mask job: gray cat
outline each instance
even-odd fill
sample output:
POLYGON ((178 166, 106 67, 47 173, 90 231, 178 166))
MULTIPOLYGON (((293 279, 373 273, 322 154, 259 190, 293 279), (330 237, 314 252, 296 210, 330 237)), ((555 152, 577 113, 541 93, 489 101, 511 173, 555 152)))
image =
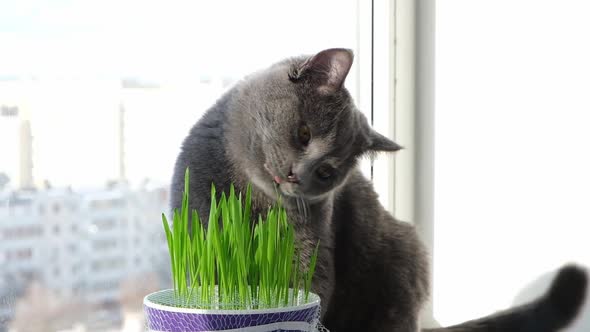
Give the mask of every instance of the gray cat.
MULTIPOLYGON (((313 290, 320 295, 322 303, 322 322, 332 332, 355 331, 419 332, 418 315, 429 294, 427 253, 410 224, 395 220, 380 204, 370 181, 363 177, 357 166, 358 159, 371 153, 399 151, 400 146, 373 130, 362 113, 358 111, 343 84, 353 61, 353 52, 343 49, 329 49, 310 57, 290 58, 252 75, 235 85, 196 123, 185 140, 176 163, 171 190, 171 207, 180 208, 185 168, 189 167, 191 174, 190 207, 198 210, 201 216, 208 215, 211 183, 228 192, 230 182, 243 192, 248 182, 253 184, 254 215, 262 212, 281 195, 291 222, 295 225, 297 237, 306 263, 318 239, 321 244, 313 290)), ((576 315, 584 299, 587 280, 585 271, 575 266, 569 266, 562 269, 547 294, 533 303, 496 315, 437 331, 511 331, 550 332, 566 326, 576 315)))

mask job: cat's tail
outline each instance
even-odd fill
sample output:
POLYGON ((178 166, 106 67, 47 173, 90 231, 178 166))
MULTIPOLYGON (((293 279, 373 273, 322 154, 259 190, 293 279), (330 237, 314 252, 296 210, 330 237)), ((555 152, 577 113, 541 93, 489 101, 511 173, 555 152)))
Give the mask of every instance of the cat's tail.
POLYGON ((585 269, 572 265, 568 265, 560 269, 546 294, 531 303, 515 307, 493 315, 470 321, 452 327, 424 330, 423 332, 519 332, 555 332, 569 325, 576 317, 585 301, 588 279, 585 269))

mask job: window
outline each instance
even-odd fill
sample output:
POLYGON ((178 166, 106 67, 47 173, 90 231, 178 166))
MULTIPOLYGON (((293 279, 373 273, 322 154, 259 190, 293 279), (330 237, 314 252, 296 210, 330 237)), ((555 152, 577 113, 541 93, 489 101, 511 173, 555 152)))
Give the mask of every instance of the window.
POLYGON ((94 272, 111 272, 119 270, 125 266, 125 262, 120 258, 106 258, 101 260, 95 261, 91 263, 91 270, 94 272))
POLYGON ((17 241, 23 239, 39 237, 42 232, 41 227, 36 225, 30 226, 20 226, 12 227, 8 226, 3 229, 2 232, 3 241, 17 241))
MULTIPOLYGON (((346 84, 356 100, 369 106, 366 88, 371 79, 368 73, 370 53, 365 41, 370 40, 371 11, 362 0, 303 0, 287 4, 269 0, 235 1, 222 0, 201 2, 80 2, 44 1, 26 4, 16 1, 0 1, 0 43, 3 51, 0 72, 0 174, 5 173, 10 181, 0 186, 0 202, 4 202, 4 193, 23 195, 34 209, 29 216, 11 202, 9 214, 0 213, 0 232, 11 241, 33 243, 32 258, 26 267, 16 253, 0 253, 15 270, 35 268, 43 276, 61 275, 34 284, 45 294, 76 294, 76 310, 68 310, 68 297, 52 311, 61 312, 58 330, 91 329, 100 321, 100 330, 121 330, 123 321, 140 315, 122 316, 120 283, 128 277, 128 264, 141 264, 141 270, 161 277, 157 282, 165 284, 168 273, 167 252, 159 214, 168 210, 168 185, 180 144, 190 128, 224 91, 245 75, 287 57, 313 53, 329 47, 347 47, 355 50, 357 60, 346 84), (26 221, 40 231, 28 238, 16 236, 13 229, 26 221), (292 24, 301 17, 300 8, 306 8, 305 24, 292 24), (91 309, 101 307, 115 308, 101 311, 91 309), (59 271, 52 268, 61 262, 59 271), (137 248, 142 250, 136 261, 137 248)), ((14 294, 26 294, 34 285, 28 282, 11 290, 14 294)), ((13 322, 22 321, 22 317, 12 317, 13 322)), ((15 302, 24 301, 24 295, 16 298, 15 302)), ((140 296, 130 301, 142 302, 140 296)))
POLYGON ((98 239, 93 241, 93 249, 97 251, 109 250, 113 249, 117 247, 117 239, 98 239))
POLYGON ((27 248, 18 252, 17 257, 17 259, 22 260, 27 260, 31 259, 32 255, 32 250, 31 248, 27 248))
POLYGON ((99 219, 95 219, 93 223, 93 225, 97 227, 98 231, 109 231, 114 229, 117 225, 116 220, 113 218, 101 218, 99 219))
POLYGON ((98 292, 109 291, 117 290, 119 287, 119 282, 115 280, 110 280, 106 281, 101 281, 96 283, 91 286, 91 290, 94 292, 98 292))
MULTIPOLYGON (((587 152, 590 133, 587 125, 590 121, 588 87, 590 49, 585 41, 590 27, 587 17, 590 7, 588 2, 528 1, 483 1, 456 0, 437 2, 435 39, 436 115, 433 119, 435 136, 434 141, 434 315, 444 325, 471 319, 508 307, 540 294, 555 269, 569 261, 590 267, 589 233, 590 156, 587 152)), ((571 331, 589 331, 590 307, 586 306, 583 316, 571 331)))
MULTIPOLYGON (((590 9, 584 2, 560 7, 557 2, 513 1, 478 2, 458 0, 438 3, 435 12, 434 1, 415 2, 397 1, 393 4, 372 2, 372 90, 368 91, 374 127, 407 147, 391 160, 381 158, 375 161, 371 170, 383 204, 400 219, 413 222, 433 254, 433 308, 427 308, 426 326, 433 317, 445 326, 482 316, 527 301, 540 294, 555 270, 567 262, 590 266, 587 236, 590 232, 587 207, 590 161, 585 149, 590 136, 585 124, 590 122, 585 81, 590 76, 589 49, 581 40, 590 26, 582 16, 590 9)), ((587 331, 590 323, 590 306, 586 306, 580 320, 572 327, 572 331, 587 331)))

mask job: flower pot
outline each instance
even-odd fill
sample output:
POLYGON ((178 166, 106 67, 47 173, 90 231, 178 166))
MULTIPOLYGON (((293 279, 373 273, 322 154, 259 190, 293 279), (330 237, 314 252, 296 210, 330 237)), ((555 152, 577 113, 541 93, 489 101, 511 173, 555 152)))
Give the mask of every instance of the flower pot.
POLYGON ((320 298, 315 294, 310 293, 308 302, 300 301, 298 305, 278 308, 237 310, 221 309, 199 309, 185 308, 164 304, 170 301, 161 300, 173 298, 174 291, 170 289, 148 294, 144 299, 144 309, 148 331, 161 332, 231 331, 258 332, 282 331, 297 332, 306 332, 317 331, 320 312, 320 298))

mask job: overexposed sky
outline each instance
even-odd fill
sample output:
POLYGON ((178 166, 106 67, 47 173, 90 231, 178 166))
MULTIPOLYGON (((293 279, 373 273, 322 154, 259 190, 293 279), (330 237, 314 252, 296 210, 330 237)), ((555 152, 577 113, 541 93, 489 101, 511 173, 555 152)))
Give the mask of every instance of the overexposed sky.
MULTIPOLYGON (((33 127, 34 175, 37 182, 47 179, 54 185, 93 186, 102 184, 118 176, 118 144, 117 117, 119 106, 122 102, 127 110, 126 133, 126 153, 127 175, 135 183, 147 177, 166 183, 171 176, 173 163, 182 139, 195 121, 224 91, 222 80, 234 80, 288 56, 313 53, 329 47, 356 48, 356 0, 304 1, 285 3, 267 0, 261 1, 40 1, 7 0, 0 3, 0 104, 16 105, 30 112, 33 127), (160 89, 120 89, 122 77, 159 85, 160 89)), ((19 142, 3 140, 0 144, 3 166, 0 171, 7 171, 16 185, 18 156, 14 154, 14 147, 19 142)))
POLYGON ((160 78, 193 76, 205 73, 241 76, 255 68, 263 67, 284 57, 308 53, 331 47, 354 47, 356 43, 356 1, 315 1, 307 0, 285 4, 279 1, 262 0, 250 1, 119 1, 113 0, 97 1, 34 1, 8 0, 0 3, 0 36, 3 48, 12 51, 3 53, 0 65, 0 75, 86 74, 111 77, 142 75, 160 78))

